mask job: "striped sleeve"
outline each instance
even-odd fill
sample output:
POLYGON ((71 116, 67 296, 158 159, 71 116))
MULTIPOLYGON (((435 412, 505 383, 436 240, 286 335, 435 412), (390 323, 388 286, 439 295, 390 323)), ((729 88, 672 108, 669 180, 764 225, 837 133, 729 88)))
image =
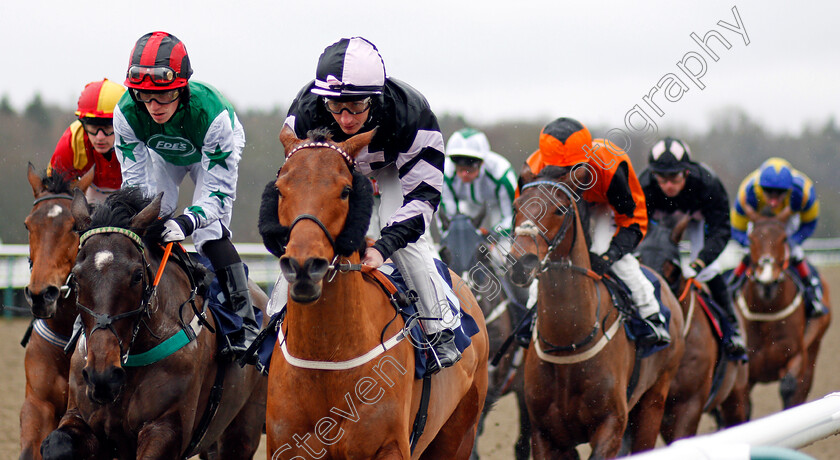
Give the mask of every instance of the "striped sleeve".
POLYGON ((743 246, 749 246, 749 241, 746 233, 749 224, 749 220, 746 214, 746 207, 747 205, 755 209, 758 205, 754 187, 755 179, 757 176, 755 172, 745 178, 739 187, 730 216, 732 237, 743 246))
POLYGON ((792 207, 797 207, 800 214, 800 225, 797 230, 791 237, 795 244, 800 244, 814 233, 819 216, 820 204, 818 200, 813 182, 806 176, 800 173, 794 182, 795 186, 791 197, 792 207))
POLYGON ((433 214, 440 203, 443 184, 444 150, 444 141, 433 115, 429 112, 435 129, 418 130, 408 151, 399 154, 396 161, 403 197, 403 204, 389 219, 386 225, 380 232, 381 238, 373 245, 385 258, 389 257, 393 252, 417 241, 429 225, 433 214))

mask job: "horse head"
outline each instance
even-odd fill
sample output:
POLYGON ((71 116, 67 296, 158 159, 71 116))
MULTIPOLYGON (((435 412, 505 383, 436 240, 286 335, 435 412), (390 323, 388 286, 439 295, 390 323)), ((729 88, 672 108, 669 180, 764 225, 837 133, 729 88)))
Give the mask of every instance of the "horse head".
POLYGON ((354 170, 354 158, 373 138, 375 130, 354 136, 342 143, 333 143, 327 130, 310 131, 308 140, 298 139, 290 128, 284 127, 279 137, 286 151, 286 161, 279 171, 276 180, 268 184, 264 192, 260 213, 260 232, 268 249, 279 258, 282 274, 289 283, 291 299, 299 303, 311 303, 321 297, 323 279, 333 267, 338 257, 348 258, 365 250, 365 240, 373 205, 372 187, 368 178, 354 170))
POLYGON ((775 284, 782 279, 784 272, 788 265, 790 250, 786 229, 786 225, 784 220, 767 216, 761 216, 753 221, 753 227, 749 236, 751 265, 753 269, 753 278, 762 285, 767 286, 775 284))
POLYGON ((31 271, 29 285, 24 289, 25 296, 30 305, 33 316, 37 318, 51 318, 55 315, 59 296, 68 292, 65 282, 72 268, 78 249, 79 236, 74 231, 75 221, 70 210, 72 189, 77 188, 84 192, 92 183, 94 171, 92 168, 78 180, 69 181, 58 170, 51 174, 37 174, 31 162, 28 166, 28 178, 35 199, 32 209, 24 221, 29 234, 29 247, 31 271))
POLYGON ((137 336, 140 324, 150 317, 151 286, 153 277, 146 253, 152 248, 143 244, 141 236, 152 223, 158 221, 162 192, 151 201, 137 188, 127 188, 114 193, 103 205, 95 206, 92 215, 83 193, 76 191, 72 205, 72 211, 77 227, 81 233, 80 246, 72 272, 77 297, 76 302, 84 325, 86 358, 82 373, 86 386, 86 393, 90 400, 99 405, 112 403, 118 399, 126 382, 126 373, 122 366, 137 336))
MULTIPOLYGON (((587 167, 565 167, 547 166, 534 179, 527 183, 520 183, 521 194, 514 202, 515 217, 514 222, 514 239, 510 253, 515 261, 512 267, 511 279, 516 285, 524 286, 553 258, 570 259, 575 246, 576 236, 580 231, 580 222, 578 201, 582 190, 595 180, 587 167)), ((579 257, 586 256, 584 263, 581 259, 578 265, 589 267, 588 253, 585 244, 578 245, 579 257)))

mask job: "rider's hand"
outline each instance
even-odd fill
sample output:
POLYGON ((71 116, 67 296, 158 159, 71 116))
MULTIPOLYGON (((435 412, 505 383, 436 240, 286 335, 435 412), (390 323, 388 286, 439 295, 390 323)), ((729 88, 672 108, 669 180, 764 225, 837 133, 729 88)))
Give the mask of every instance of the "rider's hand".
POLYGON ((192 217, 185 214, 165 221, 160 236, 160 241, 164 243, 173 242, 178 242, 182 241, 194 231, 195 224, 192 217))
POLYGON ((686 278, 694 278, 706 267, 700 259, 694 261, 690 264, 688 268, 682 275, 686 278))
POLYGON ((379 268, 384 262, 383 256, 379 251, 372 247, 368 247, 365 252, 364 257, 361 262, 362 264, 370 266, 374 268, 379 268))
POLYGON ((601 276, 603 276, 609 269, 613 262, 607 254, 600 255, 590 252, 590 262, 592 271, 601 276))
POLYGON ((478 229, 482 236, 486 236, 485 237, 489 235, 489 231, 485 228, 483 227, 481 227, 478 229))

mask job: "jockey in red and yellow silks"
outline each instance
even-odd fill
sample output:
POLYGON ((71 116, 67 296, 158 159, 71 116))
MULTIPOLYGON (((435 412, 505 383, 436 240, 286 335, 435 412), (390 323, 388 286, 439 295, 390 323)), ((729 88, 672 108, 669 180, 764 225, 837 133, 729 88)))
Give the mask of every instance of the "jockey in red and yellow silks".
POLYGON ((107 194, 119 189, 122 181, 119 161, 114 153, 114 142, 112 121, 114 106, 125 91, 124 87, 107 79, 86 84, 78 102, 77 119, 67 128, 60 139, 52 156, 48 170, 49 175, 58 170, 69 179, 76 179, 95 166, 93 182, 87 193, 89 201, 102 201, 107 194))
POLYGON ((585 162, 595 178, 590 187, 584 191, 582 198, 592 207, 591 244, 591 261, 593 271, 602 275, 610 268, 630 289, 633 302, 639 313, 649 327, 649 334, 641 340, 662 344, 670 342, 670 336, 654 293, 654 287, 642 272, 639 263, 632 253, 646 233, 648 220, 644 194, 629 158, 624 151, 606 139, 593 139, 588 129, 575 119, 559 118, 545 126, 540 135, 539 149, 528 158, 526 163, 532 173, 537 174, 547 166, 571 167, 585 162))

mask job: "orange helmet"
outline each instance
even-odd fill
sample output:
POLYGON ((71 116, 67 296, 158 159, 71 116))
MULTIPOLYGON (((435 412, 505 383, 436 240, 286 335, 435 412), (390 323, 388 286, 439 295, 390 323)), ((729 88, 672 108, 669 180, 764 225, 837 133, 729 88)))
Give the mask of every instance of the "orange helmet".
POLYGON ((545 126, 540 133, 539 148, 543 161, 547 165, 551 165, 565 167, 590 161, 586 155, 592 142, 592 136, 586 127, 576 120, 569 118, 558 118, 545 126))
POLYGON ((76 114, 80 119, 85 118, 113 118, 113 111, 119 100, 126 90, 122 85, 111 81, 106 78, 100 81, 92 82, 87 84, 79 97, 76 114))

